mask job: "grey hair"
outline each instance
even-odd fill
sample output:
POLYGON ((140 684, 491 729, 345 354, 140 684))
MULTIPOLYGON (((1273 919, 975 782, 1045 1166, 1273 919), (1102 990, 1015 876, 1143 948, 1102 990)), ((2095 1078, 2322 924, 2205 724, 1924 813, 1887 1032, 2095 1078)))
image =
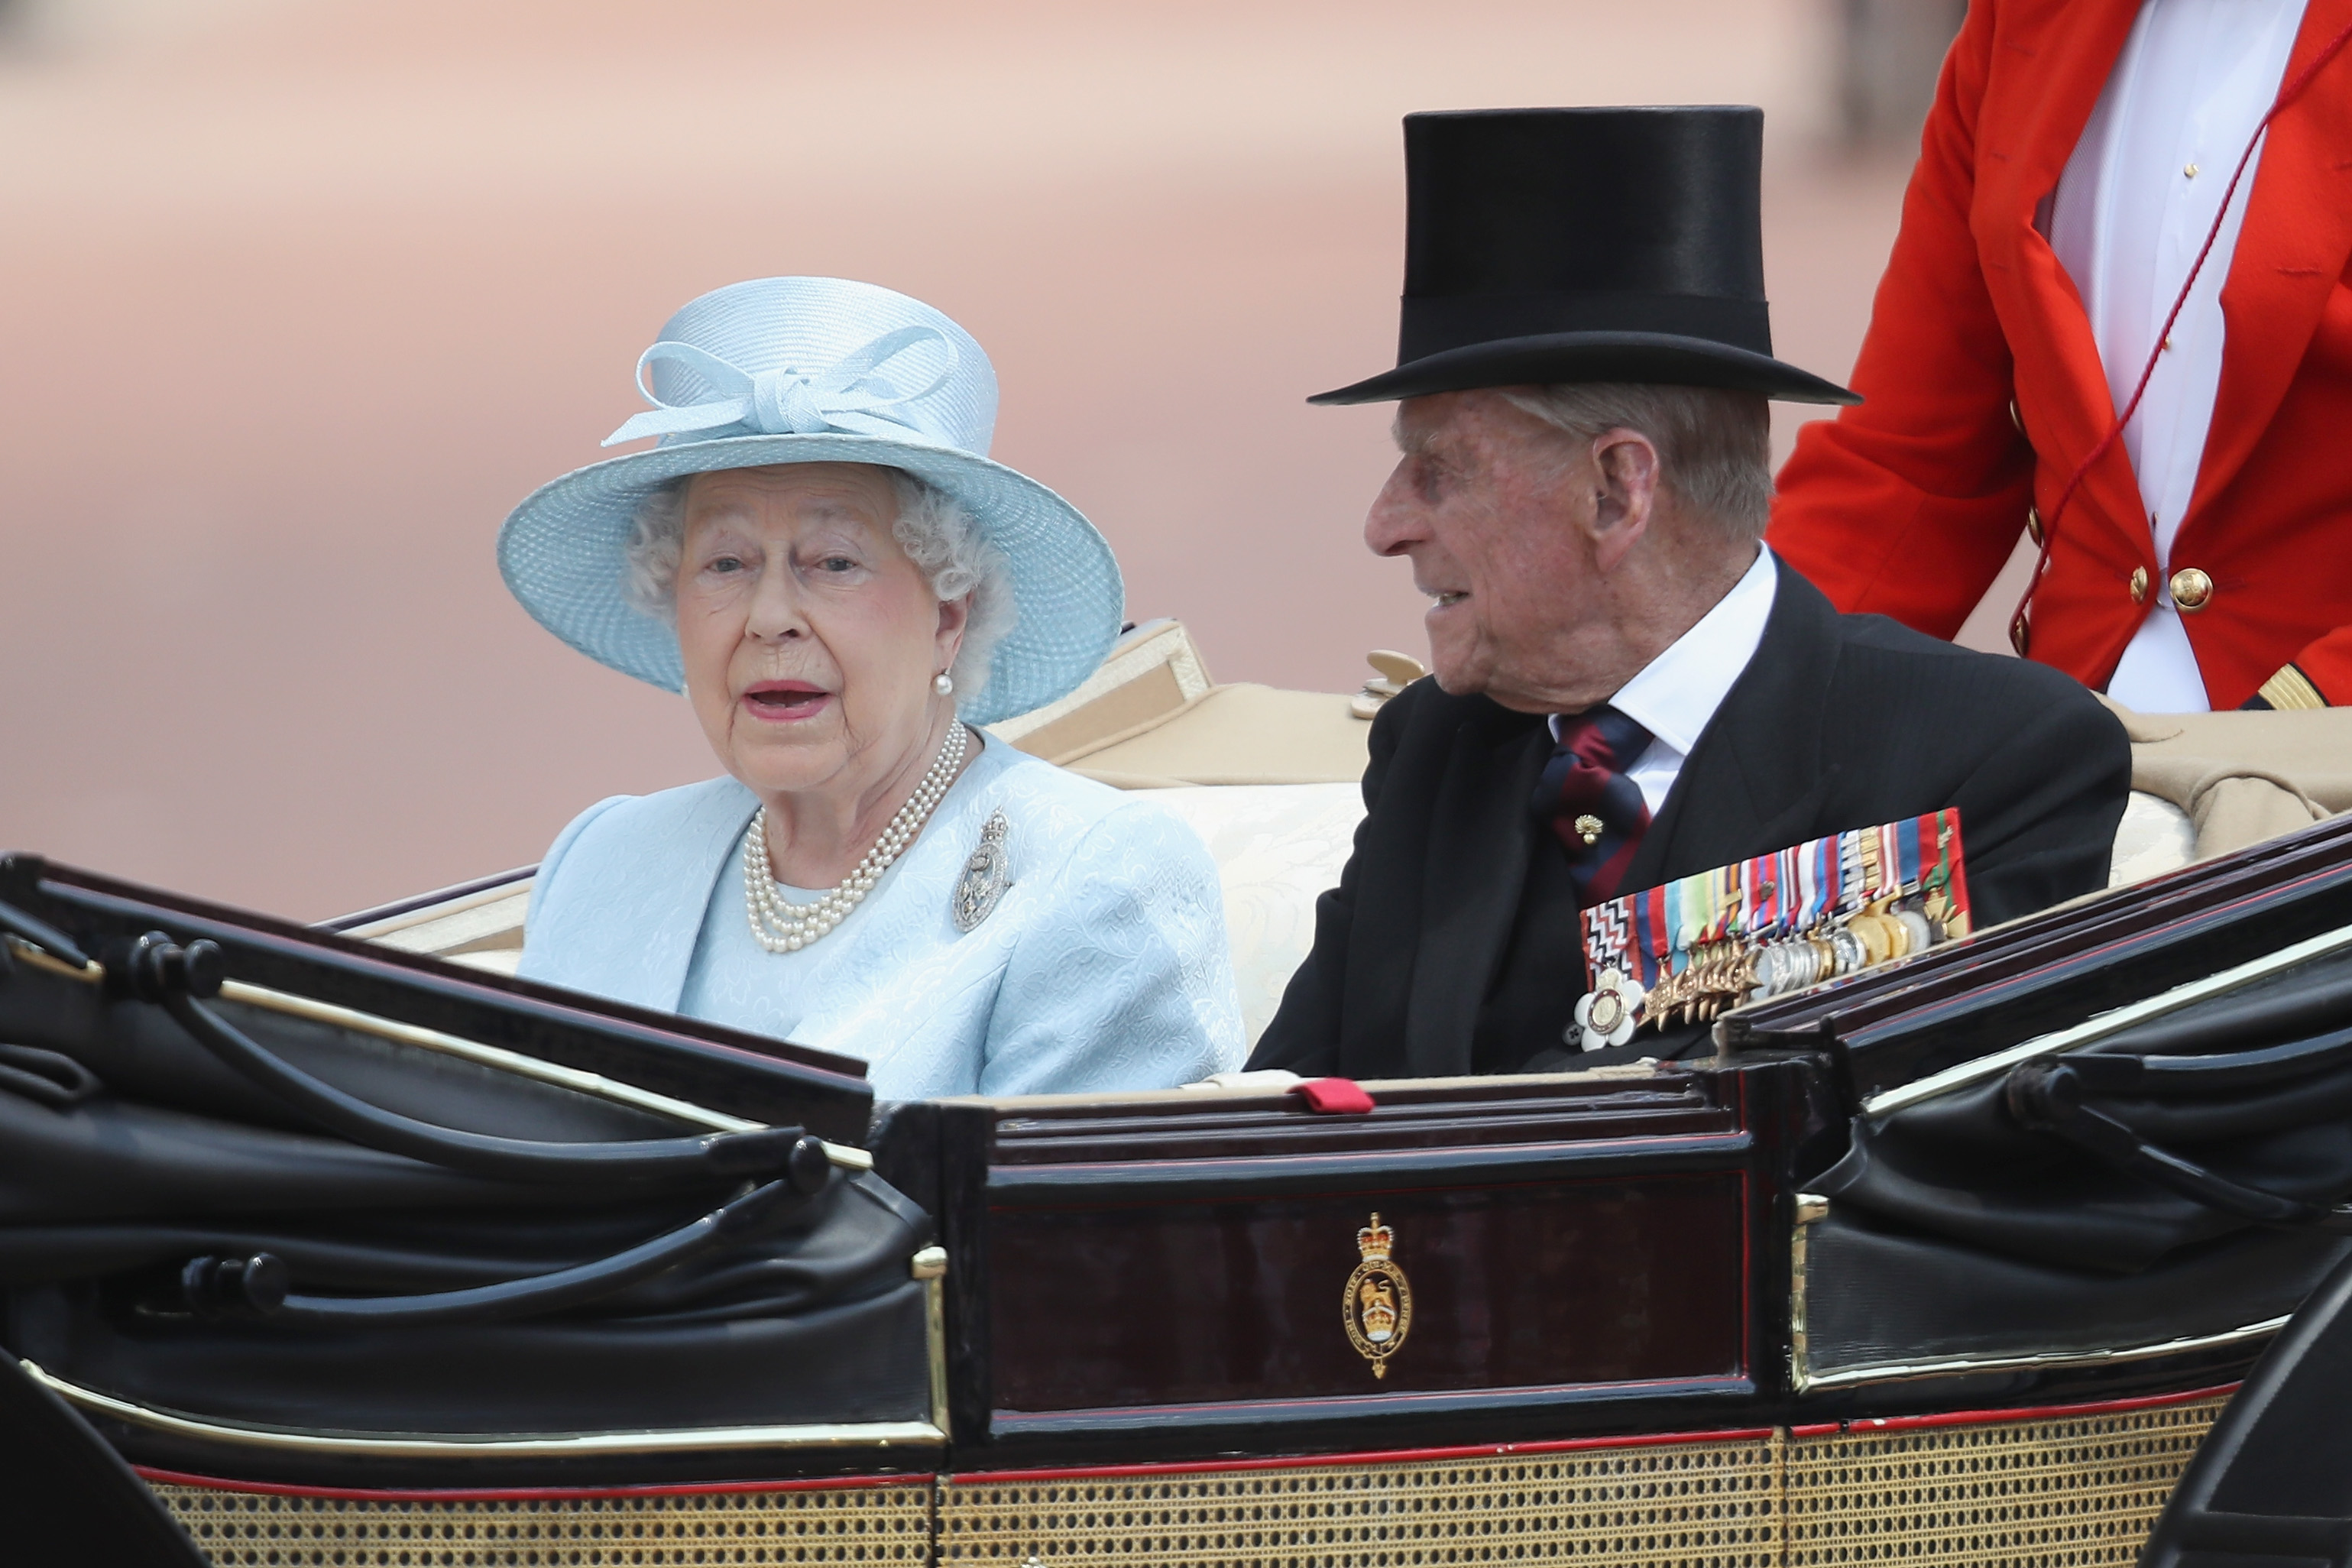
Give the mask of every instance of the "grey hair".
POLYGON ((1737 542, 1760 541, 1766 530, 1773 497, 1769 402, 1762 395, 1718 388, 1631 383, 1560 384, 1501 393, 1507 402, 1581 442, 1589 442, 1612 428, 1631 428, 1650 439, 1659 451, 1661 486, 1737 542))
MULTIPOLYGON (((898 468, 886 468, 898 504, 891 534, 941 603, 971 595, 971 610, 958 654, 950 670, 960 702, 978 696, 987 684, 995 651, 1016 620, 1009 563, 961 502, 926 481, 898 468)), ((639 504, 626 547, 625 598, 633 609, 675 625, 675 581, 682 552, 688 475, 670 479, 648 493, 639 504)))

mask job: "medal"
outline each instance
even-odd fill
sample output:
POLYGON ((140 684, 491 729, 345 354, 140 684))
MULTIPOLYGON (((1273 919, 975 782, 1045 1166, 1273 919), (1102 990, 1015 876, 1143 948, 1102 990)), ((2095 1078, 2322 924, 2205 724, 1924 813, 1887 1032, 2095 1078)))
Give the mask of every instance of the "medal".
POLYGON ((1829 901, 1830 872, 1834 848, 1834 840, 1820 840, 1801 850, 1801 871, 1804 898, 1799 930, 1811 933, 1820 924, 1829 901))
POLYGON ((1914 910, 1902 910, 1894 916, 1909 936, 1909 950, 1914 952, 1924 951, 1935 944, 1935 931, 1930 921, 1920 912, 1914 910))
POLYGON ((1862 967, 1874 966, 1888 960, 1893 954, 1893 942, 1886 931, 1882 917, 1866 911, 1853 915, 1845 929, 1863 947, 1862 967))
POLYGON ((1965 933, 1968 914, 1956 812, 1948 811, 1818 837, 1783 849, 1685 876, 1585 909, 1580 915, 1588 991, 1563 1038, 1588 1050, 1620 1044, 1644 1026, 1703 1024, 1731 1009, 1895 962, 1965 933))
POLYGON ((1665 972, 1664 958, 1665 944, 1659 933, 1662 927, 1662 889, 1653 889, 1633 898, 1635 959, 1643 984, 1654 987, 1665 972))
POLYGON ((1580 1040, 1581 1049, 1591 1051, 1625 1044, 1634 1033, 1644 999, 1643 987, 1612 966, 1601 972, 1593 986, 1575 1005, 1575 1025, 1570 1031, 1571 1044, 1580 1040))

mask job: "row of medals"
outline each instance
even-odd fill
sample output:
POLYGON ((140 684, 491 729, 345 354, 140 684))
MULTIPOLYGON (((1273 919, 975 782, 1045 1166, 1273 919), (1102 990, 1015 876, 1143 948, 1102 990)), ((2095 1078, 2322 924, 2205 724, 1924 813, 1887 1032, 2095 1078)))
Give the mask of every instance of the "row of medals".
POLYGON ((1891 909, 1883 900, 1856 911, 1839 924, 1784 939, 1752 945, 1736 939, 1695 947, 1685 969, 1660 979, 1643 999, 1643 1021, 1661 1028, 1712 1020, 1729 1006, 1790 992, 1906 956, 1948 940, 1944 927, 1934 912, 1891 909))

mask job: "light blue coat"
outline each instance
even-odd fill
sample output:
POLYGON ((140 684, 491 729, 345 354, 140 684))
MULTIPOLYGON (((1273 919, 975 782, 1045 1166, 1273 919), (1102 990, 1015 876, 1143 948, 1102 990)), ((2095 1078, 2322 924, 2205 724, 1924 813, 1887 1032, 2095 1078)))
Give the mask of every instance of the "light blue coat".
POLYGON ((676 1011, 864 1059, 879 1100, 1164 1088, 1239 1067, 1245 1051, 1215 865, 1192 830, 1149 800, 1081 778, 990 739, 907 852, 839 928, 797 953, 770 954, 749 931, 740 866, 741 845, 758 800, 732 778, 600 802, 567 826, 542 863, 532 893, 521 975, 659 1010, 676 1011), (1011 884, 988 919, 968 934, 954 927, 950 896, 990 816, 1003 812, 1011 884))

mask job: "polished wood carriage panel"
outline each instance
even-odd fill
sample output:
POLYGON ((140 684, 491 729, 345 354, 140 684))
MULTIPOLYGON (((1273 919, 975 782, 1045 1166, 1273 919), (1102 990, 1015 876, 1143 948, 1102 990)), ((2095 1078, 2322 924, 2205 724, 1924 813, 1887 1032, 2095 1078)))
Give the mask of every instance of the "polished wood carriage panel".
POLYGON ((1733 1377, 1742 1374, 1743 1175, 1733 1173, 1156 1203, 1009 1207, 992 1212, 990 1319, 994 1327, 997 1409, 1009 1413, 1733 1377), (1395 1353, 1374 1366, 1345 1333, 1349 1282, 1360 1259, 1358 1234, 1377 1214, 1411 1291, 1410 1326, 1395 1353))
POLYGON ((1717 1422, 1786 1378, 1784 1250, 1768 1243, 1787 1223, 1789 1163, 1832 1112, 1807 1100, 1816 1079, 1794 1064, 1758 1064, 1731 1074, 1680 1069, 1381 1084, 1370 1114, 1317 1115, 1297 1095, 1173 1093, 1120 1100, 950 1101, 898 1108, 876 1146, 884 1173, 939 1212, 948 1251, 950 1407, 956 1452, 1027 1464, 1211 1454, 1278 1427, 1308 1447, 1570 1435, 1717 1422))

